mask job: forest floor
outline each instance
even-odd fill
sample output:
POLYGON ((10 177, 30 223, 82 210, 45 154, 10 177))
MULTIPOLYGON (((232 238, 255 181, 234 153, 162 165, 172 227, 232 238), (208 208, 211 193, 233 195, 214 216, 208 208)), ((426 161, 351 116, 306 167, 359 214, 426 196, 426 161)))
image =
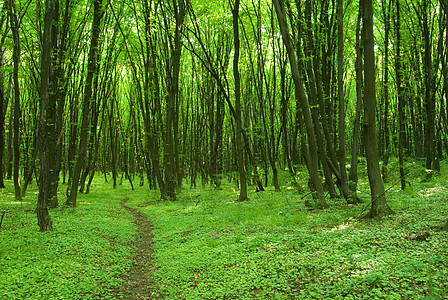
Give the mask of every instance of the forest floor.
POLYGON ((137 209, 131 208, 125 204, 129 200, 128 196, 121 201, 120 205, 133 215, 134 220, 133 221, 138 230, 138 234, 135 239, 135 261, 132 267, 127 274, 121 276, 124 280, 122 285, 115 291, 117 298, 134 300, 157 299, 155 291, 155 286, 149 274, 153 271, 152 260, 153 248, 153 242, 152 225, 146 216, 137 209))
MULTIPOLYGON (((420 162, 408 162, 406 168, 413 171, 407 179, 410 184, 405 191, 400 190, 397 163, 391 161, 386 199, 395 213, 380 220, 358 219, 368 208, 370 196, 365 170, 360 168, 359 196, 365 201, 359 205, 349 205, 342 199, 328 199, 331 208, 323 210, 309 210, 305 205, 305 199, 292 187, 286 170, 280 172, 281 191, 276 193, 272 187, 258 193, 251 191, 247 202, 237 202, 238 190, 234 183, 224 180, 220 189, 207 185, 191 189, 186 182, 177 195, 177 201, 159 201, 160 193, 141 186, 133 190, 125 181, 115 189, 100 176, 95 179, 90 194, 79 194, 77 208, 60 207, 50 211, 54 227, 54 232, 39 233, 34 209, 37 199, 37 187, 33 184, 23 201, 15 201, 13 181, 7 181, 7 189, 0 189, 0 213, 5 212, 0 234, 0 299, 197 299, 448 299, 448 232, 438 230, 448 218, 448 164, 444 161, 441 174, 427 181, 425 170, 420 162)), ((307 177, 303 175, 301 183, 305 186, 307 177)))

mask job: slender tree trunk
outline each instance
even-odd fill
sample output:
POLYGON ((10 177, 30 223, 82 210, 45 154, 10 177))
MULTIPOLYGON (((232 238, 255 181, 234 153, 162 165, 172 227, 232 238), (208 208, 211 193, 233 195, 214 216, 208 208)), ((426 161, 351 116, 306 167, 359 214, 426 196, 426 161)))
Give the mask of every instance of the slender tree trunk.
POLYGON ((45 25, 44 29, 41 64, 41 95, 40 104, 39 133, 40 166, 39 187, 39 192, 37 206, 36 210, 38 222, 41 231, 49 231, 53 230, 52 221, 47 209, 51 175, 49 150, 49 118, 50 84, 51 56, 52 44, 52 38, 51 34, 54 9, 54 0, 46 0, 45 4, 46 8, 45 17, 45 25))
POLYGON ((14 113, 14 109, 12 106, 9 114, 9 118, 10 122, 9 123, 7 143, 8 153, 8 157, 6 167, 7 165, 7 173, 6 177, 9 181, 12 178, 13 168, 14 153, 13 150, 13 128, 14 122, 12 121, 11 123, 11 120, 13 120, 14 113))
POLYGON ((65 83, 65 60, 66 40, 68 35, 70 15, 70 0, 66 0, 65 9, 66 9, 63 22, 61 39, 59 39, 59 1, 55 1, 53 22, 52 29, 52 46, 53 50, 52 61, 54 68, 53 72, 50 72, 50 107, 48 117, 50 121, 49 124, 50 173, 50 182, 48 198, 50 208, 55 208, 59 205, 57 196, 59 183, 59 175, 61 170, 62 158, 62 152, 63 120, 65 105, 66 90, 65 83))
POLYGON ((355 116, 353 130, 351 156, 351 166, 349 172, 349 188, 352 196, 356 196, 357 191, 358 175, 358 168, 359 140, 361 115, 363 98, 362 93, 362 63, 361 61, 362 59, 359 47, 357 47, 359 52, 357 56, 356 71, 357 75, 356 76, 357 80, 356 87, 356 92, 357 96, 355 116))
POLYGON ((309 105, 304 89, 292 43, 291 42, 288 25, 286 20, 284 4, 283 0, 274 0, 275 8, 283 40, 286 47, 290 63, 292 75, 298 98, 298 102, 300 102, 305 125, 308 136, 309 146, 309 153, 308 168, 311 182, 316 193, 317 206, 323 208, 328 206, 325 199, 322 183, 318 173, 317 146, 314 127, 309 105))
POLYGON ((343 65, 344 51, 343 16, 343 0, 337 0, 338 20, 338 54, 337 52, 338 60, 338 79, 337 77, 338 85, 339 118, 339 151, 338 155, 340 174, 340 183, 341 191, 348 204, 349 203, 358 203, 358 199, 350 192, 347 180, 347 173, 345 156, 346 156, 345 146, 346 134, 346 129, 345 127, 346 121, 344 87, 343 77, 344 73, 343 65))
POLYGON ((110 166, 112 172, 113 184, 113 188, 116 189, 117 187, 117 178, 118 174, 117 169, 117 143, 115 133, 117 129, 114 125, 112 120, 115 118, 114 109, 114 101, 113 96, 110 100, 109 115, 108 117, 109 121, 109 127, 110 149, 110 153, 111 157, 110 166))
POLYGON ((6 109, 5 100, 5 94, 3 82, 4 76, 2 71, 1 71, 4 64, 4 49, 2 45, 0 45, 0 187, 1 189, 5 188, 4 179, 4 161, 5 139, 5 113, 6 109))
POLYGON ((73 171, 73 176, 67 201, 68 206, 76 206, 77 195, 78 191, 79 181, 82 169, 84 166, 85 158, 85 154, 87 147, 89 131, 89 126, 90 122, 89 118, 90 114, 90 109, 92 98, 93 77, 97 71, 97 58, 99 37, 101 25, 101 21, 104 11, 102 0, 94 0, 94 16, 92 26, 89 56, 87 70, 87 75, 84 92, 81 129, 80 140, 78 150, 76 156, 76 162, 73 171))
POLYGON ((281 100, 281 119, 282 121, 281 126, 281 130, 283 142, 283 146, 285 155, 286 162, 290 175, 291 175, 292 185, 297 188, 298 192, 301 193, 303 192, 303 189, 298 182, 296 178, 296 172, 295 168, 293 164, 293 156, 292 158, 289 142, 288 125, 287 127, 288 119, 287 113, 288 107, 289 102, 286 93, 286 65, 287 61, 282 59, 280 68, 280 72, 281 80, 280 78, 281 100))
POLYGON ((363 0, 363 32, 362 39, 365 53, 364 58, 364 80, 365 84, 364 93, 364 135, 366 148, 367 168, 371 192, 372 203, 369 217, 374 218, 393 213, 386 202, 384 186, 381 175, 378 156, 375 125, 376 119, 376 82, 375 69, 374 46, 373 21, 373 7, 372 0, 363 0))
POLYGON ((385 25, 385 37, 384 46, 385 50, 384 59, 384 70, 383 68, 384 76, 383 92, 384 110, 384 118, 383 127, 381 131, 384 136, 384 148, 382 149, 383 153, 383 162, 382 171, 383 181, 386 182, 388 181, 387 172, 387 167, 389 160, 390 143, 389 124, 389 45, 390 23, 390 16, 391 6, 392 0, 389 0, 388 4, 383 0, 382 5, 383 14, 385 25))
POLYGON ((429 4, 428 0, 423 0, 421 15, 423 25, 422 32, 424 44, 424 73, 425 95, 426 120, 425 133, 425 147, 426 159, 427 179, 431 178, 433 167, 434 169, 435 153, 434 141, 435 137, 435 100, 433 96, 433 81, 432 58, 432 50, 430 33, 428 15, 428 10, 429 4))
POLYGON ((14 180, 15 196, 16 200, 22 200, 21 188, 19 183, 20 153, 20 120, 21 116, 20 97, 19 72, 20 56, 21 49, 20 44, 19 24, 17 17, 15 2, 14 0, 9 0, 9 14, 11 30, 13 35, 14 44, 13 53, 13 65, 14 63, 13 71, 14 93, 14 107, 13 130, 14 134, 13 143, 14 163, 13 182, 14 180))
POLYGON ((240 0, 235 0, 234 4, 232 8, 233 21, 234 43, 234 54, 233 67, 235 86, 235 110, 236 134, 237 160, 240 183, 240 193, 238 201, 244 201, 249 200, 247 193, 247 188, 246 169, 244 159, 244 143, 242 134, 243 128, 242 128, 241 105, 240 75, 239 70, 240 43, 239 34, 239 10, 240 0))
MULTIPOLYGON (((318 90, 320 86, 320 77, 319 72, 315 66, 319 64, 317 58, 320 54, 315 51, 311 14, 311 2, 307 0, 305 7, 305 20, 307 27, 307 37, 304 49, 305 57, 316 57, 313 59, 307 59, 305 65, 307 80, 308 100, 311 106, 311 112, 315 133, 318 150, 318 158, 322 165, 323 172, 326 180, 325 185, 329 192, 331 198, 336 198, 337 196, 329 164, 331 160, 327 160, 327 154, 325 150, 324 141, 322 134, 321 127, 320 117, 325 115, 322 102, 321 94, 318 90)), ((329 135, 326 129, 326 124, 321 124, 327 134, 327 138, 329 135)), ((328 148, 332 148, 331 141, 330 143, 328 138, 327 143, 328 148)), ((299 9, 299 19, 302 19, 301 14, 299 9)), ((335 151, 330 150, 330 154, 335 151)))
POLYGON ((405 135, 405 115, 404 98, 401 77, 402 73, 401 62, 401 44, 400 21, 400 1, 396 0, 395 20, 396 42, 396 56, 395 60, 396 80, 398 100, 398 112, 399 134, 399 145, 398 149, 399 163, 399 169, 401 181, 401 189, 404 190, 406 186, 405 174, 404 169, 404 155, 403 151, 405 135))
POLYGON ((177 177, 176 162, 178 158, 175 157, 177 144, 175 140, 177 122, 178 116, 176 107, 179 97, 179 82, 180 64, 182 48, 181 37, 185 15, 185 5, 184 0, 173 0, 174 15, 176 22, 176 26, 174 34, 174 48, 172 48, 169 78, 169 88, 167 98, 167 102, 165 134, 165 154, 164 158, 165 176, 165 188, 161 198, 171 200, 176 200, 176 194, 175 190, 178 181, 177 177))

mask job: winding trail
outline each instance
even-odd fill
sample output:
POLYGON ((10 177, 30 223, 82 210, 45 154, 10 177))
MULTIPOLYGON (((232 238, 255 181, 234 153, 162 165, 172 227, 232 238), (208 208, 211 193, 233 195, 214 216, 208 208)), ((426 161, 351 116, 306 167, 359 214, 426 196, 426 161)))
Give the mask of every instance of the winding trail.
POLYGON ((124 281, 123 285, 116 290, 115 294, 118 299, 145 300, 143 299, 160 299, 156 294, 155 290, 156 290, 154 282, 151 279, 149 275, 153 270, 154 268, 151 263, 151 260, 153 252, 152 247, 153 241, 152 228, 152 224, 143 213, 136 209, 130 207, 125 204, 130 198, 125 198, 121 201, 120 205, 133 215, 135 224, 138 228, 138 234, 135 241, 136 251, 136 255, 134 264, 128 273, 122 277, 124 281))

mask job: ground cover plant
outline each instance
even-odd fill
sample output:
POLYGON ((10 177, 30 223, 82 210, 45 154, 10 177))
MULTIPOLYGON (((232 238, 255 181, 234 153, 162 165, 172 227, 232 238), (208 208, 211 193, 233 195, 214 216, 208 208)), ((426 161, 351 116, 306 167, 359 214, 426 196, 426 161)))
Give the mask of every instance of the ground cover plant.
MULTIPOLYGON (((325 210, 311 210, 304 205, 305 197, 289 186, 287 173, 281 173, 281 193, 270 189, 259 193, 249 192, 250 201, 237 202, 238 192, 234 183, 225 182, 220 189, 209 186, 194 188, 184 187, 178 194, 177 201, 160 201, 158 192, 140 186, 133 191, 126 183, 113 190, 101 179, 96 180, 91 194, 80 195, 78 208, 61 207, 51 211, 57 229, 52 232, 39 233, 34 214, 37 194, 32 192, 21 202, 15 201, 11 182, 1 193, 0 208, 6 212, 0 233, 0 298, 9 299, 120 299, 128 286, 135 288, 138 282, 125 285, 127 272, 135 265, 138 230, 132 215, 120 205, 126 200, 127 205, 147 215, 153 226, 153 241, 146 246, 153 248, 149 263, 153 266, 147 274, 136 274, 147 277, 153 286, 149 289, 151 298, 158 299, 445 299, 448 295, 448 233, 438 230, 448 215, 447 176, 435 176, 429 181, 425 180, 425 170, 411 162, 407 167, 415 170, 408 178, 410 185, 404 192, 391 181, 387 197, 391 208, 397 213, 379 220, 365 220, 357 217, 365 213, 368 202, 357 205, 349 205, 342 199, 329 199, 330 208, 325 210)), ((368 182, 360 182, 359 191, 368 191, 368 182)), ((369 199, 368 193, 359 192, 360 198, 369 199)), ((130 299, 142 299, 136 292, 130 299)), ((138 287, 139 292, 146 287, 138 287)))
MULTIPOLYGON (((447 189, 447 178, 442 176, 435 177, 431 182, 424 182, 424 170, 414 164, 409 169, 417 169, 409 179, 410 187, 405 191, 401 191, 398 186, 389 190, 387 198, 396 214, 379 220, 360 220, 356 219, 367 203, 357 206, 348 205, 342 200, 331 200, 329 210, 309 211, 295 191, 283 185, 282 192, 268 191, 250 194, 250 202, 235 202, 239 193, 228 184, 221 191, 210 187, 200 189, 184 189, 175 202, 158 202, 156 191, 151 197, 131 197, 130 205, 140 209, 151 218, 154 224, 154 263, 156 270, 151 276, 158 285, 159 293, 167 299, 445 299, 448 295, 448 234, 437 230, 448 214, 447 189), (421 240, 413 237, 424 236, 421 240)), ((368 189, 368 185, 364 182, 359 189, 368 189)), ((363 199, 370 199, 365 193, 363 199)))
POLYGON ((34 210, 36 206, 37 194, 32 192, 22 201, 15 201, 12 183, 7 182, 7 188, 0 190, 0 210, 6 211, 0 232, 0 299, 115 299, 113 290, 123 282, 119 275, 127 272, 131 268, 134 249, 133 241, 136 231, 131 216, 119 205, 122 198, 120 192, 103 183, 96 184, 91 194, 79 196, 80 203, 76 209, 64 207, 58 208, 51 211, 56 231, 41 233, 38 229, 34 210))

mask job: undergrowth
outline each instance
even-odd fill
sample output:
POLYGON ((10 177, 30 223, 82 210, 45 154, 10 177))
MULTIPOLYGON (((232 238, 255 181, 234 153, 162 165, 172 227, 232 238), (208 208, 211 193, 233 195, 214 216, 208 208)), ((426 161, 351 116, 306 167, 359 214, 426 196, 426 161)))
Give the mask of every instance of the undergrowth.
MULTIPOLYGON (((159 290, 153 292, 158 298, 173 299, 444 299, 448 297, 448 233, 436 230, 448 218, 448 168, 443 164, 442 175, 436 175, 430 180, 425 180, 425 171, 419 163, 409 163, 406 168, 412 172, 406 179, 409 183, 405 191, 399 190, 396 161, 389 163, 389 188, 386 197, 395 214, 379 220, 366 220, 357 218, 367 212, 370 199, 367 181, 360 181, 358 194, 365 202, 359 205, 347 205, 343 199, 329 199, 330 208, 325 210, 310 210, 303 205, 308 196, 296 194, 285 171, 280 172, 281 192, 276 192, 269 188, 264 192, 249 194, 250 201, 237 203, 238 193, 234 183, 224 182, 220 190, 207 186, 195 189, 186 187, 178 191, 177 201, 161 202, 159 192, 140 187, 133 192, 126 183, 114 190, 100 179, 96 180, 91 194, 79 196, 77 208, 58 208, 50 211, 54 224, 55 232, 39 233, 34 210, 37 199, 37 192, 31 192, 22 202, 14 201, 12 182, 8 182, 8 188, 0 191, 0 211, 6 211, 0 234, 0 299, 113 299, 115 288, 121 284, 123 275, 131 268, 135 251, 133 241, 137 230, 130 216, 119 204, 123 198, 129 197, 128 205, 138 209, 147 215, 154 225, 154 247, 152 280, 159 290), (428 234, 424 242, 409 238, 420 233, 428 234)), ((300 182, 306 187, 306 178, 302 177, 300 182)))
MULTIPOLYGON (((370 200, 366 193, 359 193, 365 202, 357 206, 347 205, 343 199, 329 199, 330 209, 309 211, 304 204, 304 200, 291 187, 283 186, 281 192, 268 191, 249 194, 250 201, 241 203, 236 201, 238 194, 228 183, 219 190, 210 187, 195 189, 184 188, 179 194, 177 202, 159 202, 157 191, 149 196, 132 197, 130 204, 142 210, 154 222, 155 271, 152 275, 165 299, 443 299, 448 297, 448 234, 436 230, 448 217, 447 188, 447 176, 436 176, 429 182, 423 182, 424 170, 418 170, 406 178, 411 185, 404 191, 399 191, 400 185, 394 186, 387 193, 388 202, 396 214, 380 220, 367 221, 357 219, 370 200), (410 240, 409 235, 427 232, 431 235, 426 241, 410 240)), ((367 183, 362 182, 359 189, 368 189, 367 183)), ((393 181, 385 186, 393 185, 393 181)))
POLYGON ((6 212, 0 233, 0 299, 113 299, 113 290, 122 283, 119 275, 127 272, 131 266, 133 251, 132 241, 136 230, 128 213, 120 207, 119 202, 123 197, 109 186, 97 185, 90 195, 79 195, 78 205, 75 209, 61 207, 50 211, 54 224, 55 231, 42 233, 38 231, 36 215, 34 211, 37 199, 37 192, 31 190, 22 202, 14 200, 14 189, 11 182, 7 182, 7 189, 0 190, 0 210, 6 212))

